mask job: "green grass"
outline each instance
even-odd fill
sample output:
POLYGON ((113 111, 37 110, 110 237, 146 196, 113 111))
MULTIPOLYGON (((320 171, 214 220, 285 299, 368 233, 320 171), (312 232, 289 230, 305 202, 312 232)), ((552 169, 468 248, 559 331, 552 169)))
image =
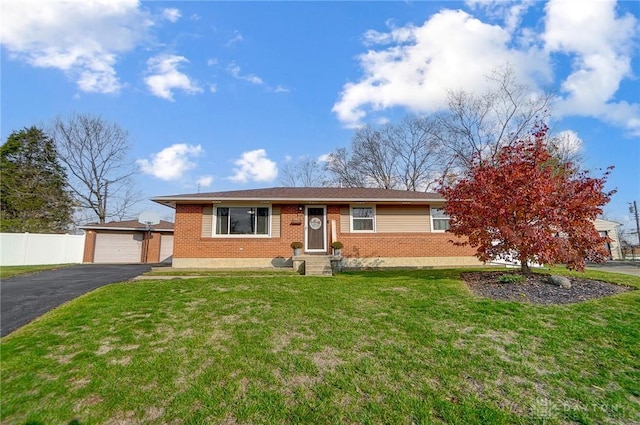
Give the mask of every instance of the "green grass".
POLYGON ((14 266, 0 266, 0 278, 7 278, 18 275, 34 273, 41 271, 48 270, 56 269, 73 265, 74 264, 58 264, 56 265, 36 265, 14 266))
MULTIPOLYGON (((418 271, 348 272, 329 279, 298 276, 216 276, 187 280, 160 280, 123 283, 103 287, 59 308, 2 340, 2 383, 1 420, 3 424, 112 424, 120 423, 177 424, 247 423, 254 424, 322 423, 371 424, 638 424, 640 413, 640 290, 584 303, 549 307, 475 298, 459 279, 460 270, 422 270, 418 271)), ((639 277, 587 272, 589 276, 640 287, 639 277)))
POLYGON ((514 274, 508 273, 510 274, 502 274, 502 275, 498 277, 497 281, 501 283, 510 283, 514 284, 516 283, 520 283, 524 281, 525 277, 523 274, 514 274))
POLYGON ((214 276, 218 277, 222 276, 243 277, 276 276, 299 275, 299 273, 294 272, 292 268, 253 269, 244 270, 232 269, 183 269, 179 270, 168 268, 164 271, 161 268, 144 273, 145 276, 214 276))

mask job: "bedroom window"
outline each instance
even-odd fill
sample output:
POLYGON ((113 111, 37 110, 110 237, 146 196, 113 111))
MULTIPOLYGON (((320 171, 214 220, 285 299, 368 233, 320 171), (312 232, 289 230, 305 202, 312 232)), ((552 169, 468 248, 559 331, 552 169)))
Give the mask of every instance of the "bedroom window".
POLYGON ((375 211, 373 207, 352 207, 351 211, 352 231, 357 232, 375 232, 375 211))
POLYGON ((435 208, 431 207, 431 227, 433 232, 443 232, 449 229, 449 216, 446 215, 443 208, 435 208))
POLYGON ((269 208, 263 207, 216 207, 216 218, 215 235, 269 235, 269 208))

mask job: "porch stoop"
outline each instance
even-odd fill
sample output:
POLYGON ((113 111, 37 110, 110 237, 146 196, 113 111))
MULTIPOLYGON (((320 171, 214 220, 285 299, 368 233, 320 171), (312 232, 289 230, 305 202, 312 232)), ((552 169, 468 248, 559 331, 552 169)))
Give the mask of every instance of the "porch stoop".
POLYGON ((322 255, 323 256, 317 255, 319 256, 305 256, 305 275, 310 276, 333 276, 331 265, 331 257, 322 255))
POLYGON ((339 257, 328 255, 304 255, 294 257, 294 269, 300 271, 304 270, 304 275, 311 276, 333 276, 332 261, 338 259, 339 257))

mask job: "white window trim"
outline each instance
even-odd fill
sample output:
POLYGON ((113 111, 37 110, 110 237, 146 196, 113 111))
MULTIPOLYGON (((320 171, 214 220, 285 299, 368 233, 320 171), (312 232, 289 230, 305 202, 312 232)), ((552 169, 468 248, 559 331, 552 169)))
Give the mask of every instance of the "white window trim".
POLYGON ((270 238, 272 230, 272 205, 270 204, 214 204, 212 214, 212 237, 215 238, 255 238, 270 238), (268 234, 216 234, 217 226, 217 208, 268 208, 268 234))
MULTIPOLYGON (((376 221, 377 213, 375 205, 368 205, 365 204, 361 205, 350 205, 350 233, 376 233, 376 221), (373 226, 373 230, 354 230, 353 221, 354 221, 353 210, 355 208, 372 208, 373 212, 373 218, 372 216, 373 226)), ((365 218, 361 218, 359 217, 355 219, 367 219, 365 218)))
MULTIPOLYGON (((441 206, 430 206, 429 214, 430 216, 430 222, 431 232, 436 233, 444 233, 448 231, 446 230, 436 230, 434 226, 434 217, 432 211, 434 209, 442 209, 445 207, 441 206)), ((446 218, 435 218, 438 220, 445 220, 445 219, 446 218)), ((447 217, 446 220, 450 222, 450 217, 447 217)))

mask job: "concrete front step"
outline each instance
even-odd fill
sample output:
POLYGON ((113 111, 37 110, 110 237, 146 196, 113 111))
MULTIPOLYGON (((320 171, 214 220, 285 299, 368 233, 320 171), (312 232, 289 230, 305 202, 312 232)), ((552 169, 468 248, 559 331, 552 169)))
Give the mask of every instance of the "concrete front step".
POLYGON ((332 271, 331 266, 321 265, 317 265, 305 264, 305 275, 310 276, 331 276, 333 275, 332 271))
POLYGON ((296 257, 296 260, 303 261, 304 263, 304 274, 308 276, 332 276, 333 274, 331 262, 332 256, 318 255, 306 255, 304 256, 296 257))

